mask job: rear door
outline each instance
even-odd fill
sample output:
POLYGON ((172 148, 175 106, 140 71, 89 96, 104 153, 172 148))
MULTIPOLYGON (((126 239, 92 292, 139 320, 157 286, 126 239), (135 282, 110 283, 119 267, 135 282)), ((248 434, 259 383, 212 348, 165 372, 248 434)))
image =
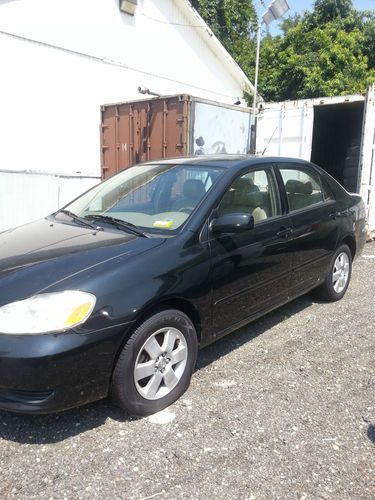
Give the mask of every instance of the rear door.
POLYGON ((289 215, 292 227, 291 250, 293 255, 290 291, 291 297, 296 296, 308 289, 319 284, 330 261, 332 253, 336 245, 337 235, 336 210, 336 201, 321 175, 312 165, 292 163, 279 163, 279 181, 283 187, 285 200, 289 208, 289 215))
POLYGON ((375 84, 369 88, 367 96, 362 133, 360 169, 360 193, 367 207, 368 212, 367 215, 370 231, 375 233, 375 84))

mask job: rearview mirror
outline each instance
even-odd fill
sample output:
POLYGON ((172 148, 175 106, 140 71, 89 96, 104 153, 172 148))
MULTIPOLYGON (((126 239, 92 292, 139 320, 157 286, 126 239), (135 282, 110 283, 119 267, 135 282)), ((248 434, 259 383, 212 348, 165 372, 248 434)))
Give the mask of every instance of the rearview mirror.
POLYGON ((212 231, 218 233, 236 233, 245 231, 250 230, 254 228, 254 218, 252 215, 245 213, 229 213, 220 216, 212 221, 211 226, 212 231))

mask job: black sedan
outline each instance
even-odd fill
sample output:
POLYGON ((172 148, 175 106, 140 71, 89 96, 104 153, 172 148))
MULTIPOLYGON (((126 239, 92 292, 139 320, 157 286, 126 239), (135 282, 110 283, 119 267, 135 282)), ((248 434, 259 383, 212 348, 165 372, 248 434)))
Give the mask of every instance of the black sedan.
POLYGON ((0 236, 0 408, 21 412, 44 413, 66 409, 111 395, 121 408, 133 415, 147 415, 167 407, 186 391, 193 373, 198 349, 279 306, 313 289, 330 302, 341 299, 349 286, 353 259, 363 248, 366 238, 365 207, 359 195, 349 193, 319 167, 305 161, 286 158, 222 156, 165 160, 139 165, 123 171, 85 193, 63 209, 44 219, 4 232, 0 236))

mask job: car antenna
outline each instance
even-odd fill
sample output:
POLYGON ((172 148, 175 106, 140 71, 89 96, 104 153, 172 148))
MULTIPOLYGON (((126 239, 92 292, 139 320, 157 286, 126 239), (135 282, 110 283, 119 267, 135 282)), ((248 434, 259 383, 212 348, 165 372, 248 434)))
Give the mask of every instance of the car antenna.
POLYGON ((275 133, 278 128, 278 126, 276 126, 268 142, 261 155, 263 156, 265 153, 275 133))

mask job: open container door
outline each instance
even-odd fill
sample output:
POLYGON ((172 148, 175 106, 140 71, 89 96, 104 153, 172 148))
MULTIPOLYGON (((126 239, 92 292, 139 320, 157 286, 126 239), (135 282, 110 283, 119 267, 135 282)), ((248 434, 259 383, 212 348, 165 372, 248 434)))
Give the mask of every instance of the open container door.
POLYGON ((314 112, 312 100, 306 100, 302 101, 290 101, 268 104, 263 102, 260 106, 257 122, 256 137, 256 153, 271 156, 284 156, 310 160, 312 143, 314 112))
POLYGON ((368 90, 365 108, 360 151, 359 179, 360 193, 367 207, 367 214, 370 236, 375 237, 375 84, 372 84, 368 90))

